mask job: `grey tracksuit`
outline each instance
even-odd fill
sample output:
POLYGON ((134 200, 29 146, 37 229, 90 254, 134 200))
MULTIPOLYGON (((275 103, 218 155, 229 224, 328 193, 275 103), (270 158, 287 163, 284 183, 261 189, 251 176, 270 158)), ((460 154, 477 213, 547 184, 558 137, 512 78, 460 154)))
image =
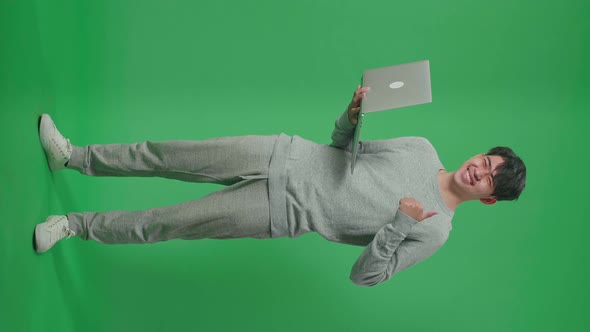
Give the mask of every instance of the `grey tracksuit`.
POLYGON ((184 239, 298 236, 313 230, 330 241, 367 246, 352 268, 351 279, 358 285, 374 285, 388 279, 394 274, 428 257, 444 244, 450 231, 453 212, 446 207, 438 190, 437 172, 443 168, 434 149, 426 139, 413 137, 362 142, 354 174, 350 174, 350 149, 354 128, 344 112, 336 121, 331 145, 320 145, 296 136, 249 136, 196 141, 149 142, 121 145, 91 145, 83 148, 75 147, 68 167, 89 175, 105 176, 159 176, 187 181, 220 183, 229 186, 204 198, 174 206, 140 211, 119 211, 100 213, 68 213, 71 228, 81 237, 107 243, 145 243, 180 238, 184 239), (397 210, 401 197, 414 197, 422 203, 426 211, 437 210, 438 214, 419 223, 397 210))

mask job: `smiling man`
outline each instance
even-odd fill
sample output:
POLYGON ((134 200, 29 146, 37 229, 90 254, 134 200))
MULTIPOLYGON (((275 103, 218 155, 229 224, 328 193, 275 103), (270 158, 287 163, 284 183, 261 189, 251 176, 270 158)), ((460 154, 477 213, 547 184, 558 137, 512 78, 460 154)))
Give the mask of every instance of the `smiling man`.
POLYGON ((520 160, 511 149, 504 147, 497 147, 492 149, 486 154, 481 154, 473 157, 466 161, 456 172, 448 173, 443 170, 439 174, 439 185, 444 199, 447 206, 453 210, 461 203, 469 200, 478 199, 483 203, 488 205, 495 204, 499 199, 504 200, 511 200, 516 199, 524 187, 525 170, 523 165, 520 160), (521 175, 517 170, 522 167, 522 181, 519 181, 518 176, 521 175), (500 182, 498 187, 495 182, 500 182))
POLYGON ((351 146, 361 100, 366 96, 367 88, 358 86, 346 111, 336 121, 330 145, 315 143, 294 135, 230 137, 200 141, 145 142, 130 144, 75 146, 61 135, 48 115, 41 116, 40 138, 52 171, 68 168, 92 176, 158 176, 185 181, 219 183, 228 187, 203 198, 177 205, 140 211, 85 212, 50 216, 35 228, 35 251, 45 252, 61 239, 72 236, 112 244, 149 243, 174 239, 211 239, 296 237, 309 232, 317 232, 327 240, 366 247, 353 266, 350 278, 356 285, 372 286, 385 281, 395 274, 430 256, 448 240, 454 210, 465 201, 478 200, 485 204, 493 204, 497 201, 517 199, 525 186, 526 170, 524 163, 509 148, 497 147, 469 159, 455 172, 446 172, 432 146, 425 138, 407 137, 386 140, 361 142, 354 175, 350 174, 351 146))

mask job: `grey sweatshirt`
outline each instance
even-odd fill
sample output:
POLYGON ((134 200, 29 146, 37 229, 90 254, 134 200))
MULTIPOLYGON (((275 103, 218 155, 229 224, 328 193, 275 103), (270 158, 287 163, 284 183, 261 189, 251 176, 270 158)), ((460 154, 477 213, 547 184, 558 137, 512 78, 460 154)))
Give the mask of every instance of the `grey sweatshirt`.
POLYGON ((395 274, 430 256, 446 242, 451 228, 452 211, 446 207, 439 192, 437 174, 443 167, 432 145, 425 138, 409 137, 386 140, 361 142, 354 173, 350 172, 352 138, 354 128, 344 111, 336 121, 330 145, 317 144, 297 136, 280 135, 275 146, 270 166, 269 179, 272 237, 287 236, 296 237, 313 230, 330 241, 366 247, 352 268, 350 278, 357 285, 372 286, 387 280, 395 274), (437 215, 418 222, 399 211, 399 200, 404 197, 414 197, 422 203, 425 211, 438 211, 437 215))

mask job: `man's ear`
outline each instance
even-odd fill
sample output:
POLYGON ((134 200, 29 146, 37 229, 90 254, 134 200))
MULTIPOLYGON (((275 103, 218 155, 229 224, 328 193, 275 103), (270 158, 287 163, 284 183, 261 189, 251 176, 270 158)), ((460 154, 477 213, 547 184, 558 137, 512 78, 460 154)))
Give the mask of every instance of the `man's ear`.
POLYGON ((492 196, 493 197, 481 198, 480 200, 483 204, 490 205, 496 204, 497 200, 496 198, 492 196))

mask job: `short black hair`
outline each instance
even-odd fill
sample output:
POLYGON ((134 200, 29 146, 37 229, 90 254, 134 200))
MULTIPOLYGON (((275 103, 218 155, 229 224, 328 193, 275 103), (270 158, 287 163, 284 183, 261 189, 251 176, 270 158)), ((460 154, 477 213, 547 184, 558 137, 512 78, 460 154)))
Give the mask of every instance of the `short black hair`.
POLYGON ((498 201, 505 200, 516 200, 525 188, 526 176, 526 167, 523 161, 508 147, 494 147, 487 152, 487 155, 491 156, 493 155, 502 157, 505 161, 497 167, 497 174, 493 176, 495 187, 495 189, 492 195, 495 196, 498 201))

